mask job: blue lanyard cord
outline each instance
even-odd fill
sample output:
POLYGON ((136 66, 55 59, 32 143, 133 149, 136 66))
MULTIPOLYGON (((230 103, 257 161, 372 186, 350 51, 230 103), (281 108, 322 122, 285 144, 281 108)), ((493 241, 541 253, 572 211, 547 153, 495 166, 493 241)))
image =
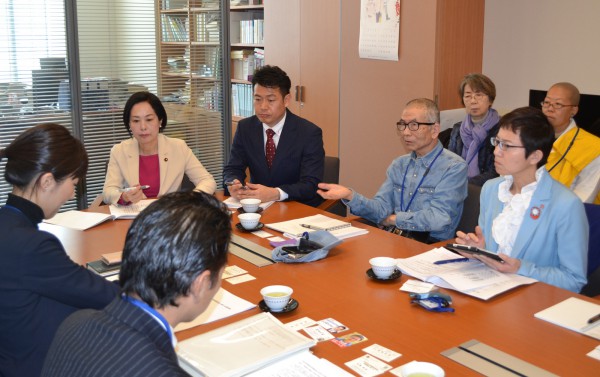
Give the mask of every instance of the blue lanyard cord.
POLYGON ((171 342, 173 342, 173 335, 169 324, 164 317, 153 308, 146 304, 146 303, 126 295, 122 295, 123 299, 124 300, 138 307, 154 317, 159 320, 165 329, 168 335, 171 342))
POLYGON ((437 159, 443 151, 442 147, 425 171, 420 181, 414 191, 414 193, 411 197, 409 202, 404 209, 404 195, 405 183, 406 177, 408 173, 408 169, 410 165, 410 161, 407 165, 403 179, 402 183, 401 194, 401 198, 400 208, 402 212, 407 212, 410 207, 422 184, 425 178, 428 174, 432 166, 433 166, 437 159))

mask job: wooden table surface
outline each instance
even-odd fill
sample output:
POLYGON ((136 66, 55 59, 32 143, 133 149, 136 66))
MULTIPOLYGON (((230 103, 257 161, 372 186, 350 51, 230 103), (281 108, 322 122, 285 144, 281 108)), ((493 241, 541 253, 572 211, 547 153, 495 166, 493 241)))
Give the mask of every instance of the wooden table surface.
MULTIPOLYGON (((260 268, 234 255, 230 255, 228 264, 242 267, 257 279, 236 285, 223 281, 223 288, 247 300, 257 303, 261 300, 260 288, 273 284, 284 284, 292 287, 299 306, 294 312, 276 315, 284 323, 304 317, 319 320, 331 317, 349 327, 349 332, 359 332, 367 337, 368 341, 342 349, 330 341, 318 343, 313 349, 315 355, 326 358, 350 372, 344 363, 364 355, 363 347, 376 343, 404 355, 389 363, 393 368, 414 360, 433 362, 441 366, 448 376, 480 375, 468 368, 441 355, 443 351, 474 339, 561 376, 575 375, 600 376, 600 362, 585 355, 600 343, 591 338, 535 318, 533 314, 574 295, 588 301, 592 299, 542 283, 517 288, 489 300, 484 301, 449 290, 442 290, 452 296, 455 313, 435 313, 411 304, 407 293, 398 290, 409 277, 403 276, 398 280, 383 283, 369 279, 366 274, 371 256, 387 256, 398 258, 408 257, 430 250, 430 246, 356 223, 355 226, 369 228, 369 234, 348 239, 331 251, 326 259, 304 264, 288 264, 278 263, 260 268)), ((72 260, 82 264, 98 258, 103 253, 121 250, 130 219, 107 222, 85 231, 77 231, 47 224, 40 227, 59 236, 72 260)), ((294 202, 273 203, 263 214, 261 222, 268 223, 312 215, 320 211, 294 202)), ((245 313, 177 333, 178 340, 182 340, 222 325, 259 313, 258 307, 245 313)), ((235 233, 253 242, 270 248, 267 240, 248 233, 241 232, 233 227, 235 233)), ((237 213, 233 214, 232 225, 237 223, 237 213)), ((278 231, 266 230, 274 235, 281 235, 278 231)), ((102 211, 107 211, 107 207, 100 207, 102 211)))

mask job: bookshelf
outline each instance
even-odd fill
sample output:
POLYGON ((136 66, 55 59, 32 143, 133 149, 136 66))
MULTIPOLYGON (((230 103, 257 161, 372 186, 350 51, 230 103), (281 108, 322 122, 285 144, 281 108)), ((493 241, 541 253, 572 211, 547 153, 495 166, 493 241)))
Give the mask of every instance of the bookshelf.
POLYGON ((221 17, 220 2, 216 0, 158 0, 158 12, 160 19, 157 23, 159 39, 158 94, 163 101, 200 107, 210 111, 215 111, 220 108, 221 84, 221 17))
POLYGON ((264 14, 263 0, 230 0, 230 19, 229 24, 230 28, 231 78, 231 84, 232 100, 231 104, 233 125, 235 126, 238 121, 253 114, 252 97, 252 89, 249 79, 255 69, 264 64, 264 40, 263 36, 264 14))

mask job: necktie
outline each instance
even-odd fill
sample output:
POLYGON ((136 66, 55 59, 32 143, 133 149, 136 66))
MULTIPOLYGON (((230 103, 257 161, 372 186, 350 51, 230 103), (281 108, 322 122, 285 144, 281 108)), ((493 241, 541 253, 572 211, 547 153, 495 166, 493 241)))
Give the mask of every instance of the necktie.
POLYGON ((272 129, 267 129, 269 130, 266 130, 267 135, 266 148, 266 159, 269 170, 272 166, 272 165, 275 155, 276 149, 273 137, 275 133, 272 129))

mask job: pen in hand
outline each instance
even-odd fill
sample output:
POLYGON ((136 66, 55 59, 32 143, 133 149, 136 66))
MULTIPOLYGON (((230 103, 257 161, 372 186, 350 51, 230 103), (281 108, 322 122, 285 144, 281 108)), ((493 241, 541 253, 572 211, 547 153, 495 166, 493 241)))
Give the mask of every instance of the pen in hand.
POLYGON ((467 258, 454 258, 452 259, 443 260, 435 261, 434 264, 437 265, 441 265, 451 263, 463 262, 467 262, 471 259, 467 258))
MULTIPOLYGON (((234 185, 234 181, 233 180, 231 181, 226 181, 224 182, 226 186, 232 186, 234 185)), ((240 185, 241 183, 242 185, 241 189, 246 190, 248 188, 245 184, 244 186, 240 181, 240 185)))
MULTIPOLYGON (((131 191, 136 188, 135 186, 133 187, 129 187, 118 190, 121 192, 127 192, 131 191)), ((139 187, 143 190, 150 188, 150 186, 148 185, 143 185, 139 187)))
POLYGON ((592 324, 600 320, 600 314, 596 315, 590 318, 587 322, 588 324, 592 324))

